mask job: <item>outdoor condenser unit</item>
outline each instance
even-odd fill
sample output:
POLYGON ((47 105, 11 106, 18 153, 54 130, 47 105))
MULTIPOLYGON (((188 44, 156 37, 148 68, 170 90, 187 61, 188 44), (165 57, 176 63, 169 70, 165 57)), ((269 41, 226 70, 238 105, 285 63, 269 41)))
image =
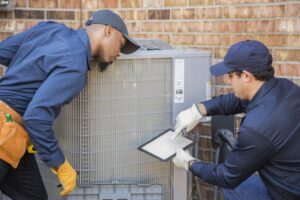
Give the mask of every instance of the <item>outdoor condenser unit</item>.
MULTIPOLYGON (((65 199, 74 200, 186 200, 191 187, 188 183, 188 177, 185 171, 173 167, 172 162, 162 162, 138 150, 137 147, 165 130, 173 127, 176 116, 180 111, 189 107, 194 103, 206 99, 207 85, 209 81, 209 69, 211 57, 210 53, 191 50, 176 50, 141 50, 131 55, 124 55, 104 72, 100 72, 95 62, 88 74, 88 82, 86 88, 69 104, 63 107, 62 111, 55 123, 55 128, 58 139, 66 157, 80 173, 78 177, 78 188, 65 199)), ((57 189, 58 179, 41 163, 40 167, 49 195, 49 199, 58 200, 63 198, 58 195, 61 189, 57 189)))

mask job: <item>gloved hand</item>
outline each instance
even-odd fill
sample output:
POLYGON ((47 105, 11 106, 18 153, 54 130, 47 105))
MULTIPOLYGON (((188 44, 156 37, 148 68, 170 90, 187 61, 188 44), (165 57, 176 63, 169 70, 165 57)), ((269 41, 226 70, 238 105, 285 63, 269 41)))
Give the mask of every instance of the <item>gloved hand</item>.
POLYGON ((184 129, 185 129, 186 132, 188 132, 194 128, 201 120, 203 117, 194 103, 192 106, 192 107, 179 113, 176 118, 176 120, 175 131, 171 137, 171 140, 175 139, 179 134, 181 134, 184 129))
POLYGON ((65 160, 65 161, 62 165, 57 168, 51 168, 51 171, 58 176, 58 178, 63 187, 64 190, 59 194, 62 196, 64 196, 73 191, 76 185, 77 172, 76 172, 67 160, 65 160))
POLYGON ((189 151, 188 150, 184 151, 182 148, 178 148, 176 154, 176 156, 172 159, 174 160, 172 160, 175 166, 181 168, 183 168, 188 171, 189 169, 189 165, 190 161, 197 161, 197 159, 196 159, 190 155, 189 151))

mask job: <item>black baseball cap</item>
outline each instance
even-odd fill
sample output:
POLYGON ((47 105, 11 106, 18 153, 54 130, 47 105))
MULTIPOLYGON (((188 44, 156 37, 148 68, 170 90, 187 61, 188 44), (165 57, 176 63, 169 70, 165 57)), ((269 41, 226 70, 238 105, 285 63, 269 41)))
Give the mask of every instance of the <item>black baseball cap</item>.
POLYGON ((124 47, 121 48, 121 53, 126 54, 130 54, 134 52, 140 48, 140 46, 136 41, 129 37, 128 32, 126 25, 119 15, 118 15, 112 11, 107 9, 103 9, 105 10, 99 10, 94 12, 87 21, 86 24, 87 26, 93 24, 99 24, 110 25, 114 28, 121 32, 125 39, 126 39, 126 43, 124 47))
POLYGON ((213 65, 210 69, 211 74, 215 76, 221 76, 228 73, 235 71, 241 71, 245 70, 249 72, 258 72, 266 70, 272 67, 272 57, 270 53, 268 48, 262 43, 258 41, 254 40, 244 40, 246 41, 241 41, 231 46, 225 56, 223 62, 213 65))

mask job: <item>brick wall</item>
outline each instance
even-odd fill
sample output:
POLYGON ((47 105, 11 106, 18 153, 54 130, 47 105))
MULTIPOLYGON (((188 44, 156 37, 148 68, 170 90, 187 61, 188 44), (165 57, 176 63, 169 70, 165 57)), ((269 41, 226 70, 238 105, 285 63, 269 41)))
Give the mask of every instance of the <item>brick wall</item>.
MULTIPOLYGON (((211 51, 213 55, 212 63, 221 61, 229 46, 238 41, 246 39, 254 39, 262 41, 270 48, 274 58, 274 65, 277 76, 289 78, 300 86, 300 0, 295 0, 14 0, 14 9, 0 11, 0 40, 17 32, 23 31, 40 21, 53 20, 62 22, 73 28, 78 28, 85 22, 91 11, 103 8, 109 8, 118 12, 126 21, 131 35, 141 38, 158 38, 177 47, 192 48, 211 51)), ((204 135, 200 139, 200 159, 207 161, 212 161, 214 153, 210 144, 210 123, 198 127, 204 135)), ((224 83, 223 78, 213 79, 212 86, 213 95, 221 94, 230 91, 230 87, 224 83)), ((200 181, 202 185, 201 191, 205 199, 212 199, 212 190, 211 186, 200 181)), ((195 192, 195 200, 198 197, 195 192)))

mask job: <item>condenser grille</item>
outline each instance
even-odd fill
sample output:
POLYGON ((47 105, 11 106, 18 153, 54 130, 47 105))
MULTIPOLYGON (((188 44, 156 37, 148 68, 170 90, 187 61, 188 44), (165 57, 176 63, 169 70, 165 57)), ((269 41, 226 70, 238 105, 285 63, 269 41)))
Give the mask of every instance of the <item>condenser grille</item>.
POLYGON ((101 72, 95 63, 88 75, 88 84, 82 93, 68 105, 64 107, 61 114, 55 124, 61 146, 67 158, 75 165, 76 169, 80 171, 79 180, 80 185, 120 183, 151 184, 162 184, 164 192, 164 199, 170 199, 171 191, 172 169, 170 163, 163 163, 137 150, 138 146, 172 126, 172 59, 147 59, 119 60, 108 68, 106 72, 101 72))

